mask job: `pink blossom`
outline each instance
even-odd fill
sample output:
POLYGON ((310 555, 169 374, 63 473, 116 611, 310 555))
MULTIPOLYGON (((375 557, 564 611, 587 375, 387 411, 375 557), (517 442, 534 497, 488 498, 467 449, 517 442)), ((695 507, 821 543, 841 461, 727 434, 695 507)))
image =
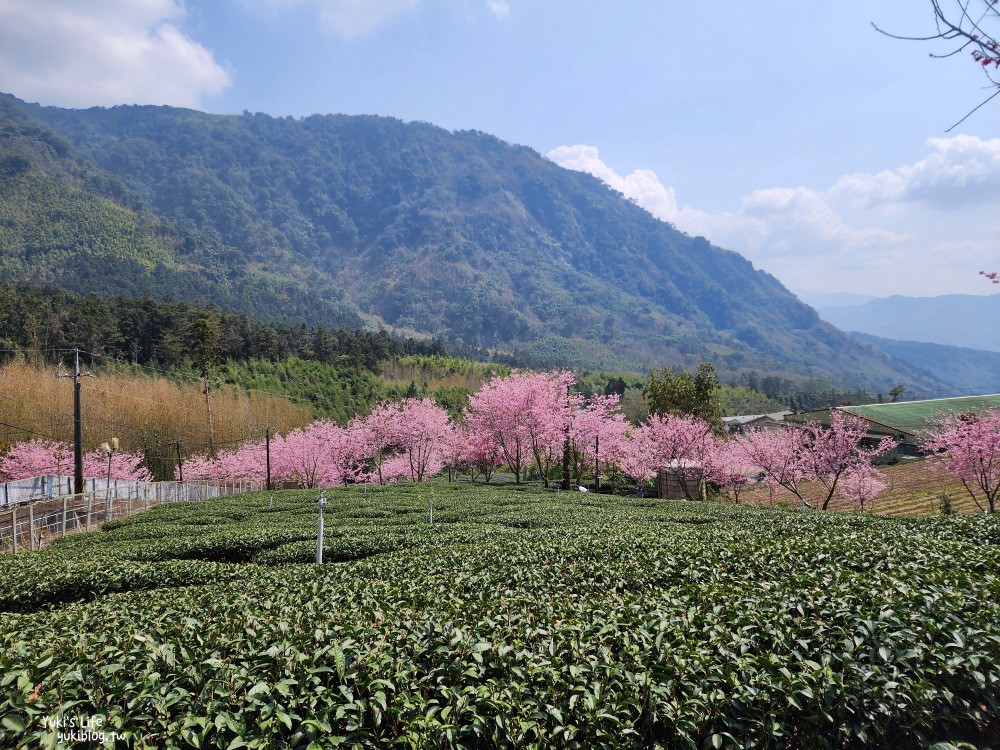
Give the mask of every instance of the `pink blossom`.
POLYGON ((759 469, 765 482, 772 488, 782 487, 798 497, 803 507, 813 507, 805 498, 799 485, 810 477, 801 460, 801 454, 804 449, 800 431, 793 427, 785 427, 775 430, 755 430, 737 439, 736 445, 743 453, 747 463, 759 469))
POLYGON ((618 466, 624 473, 635 481, 637 488, 656 475, 660 462, 658 458, 655 444, 648 426, 641 426, 633 428, 627 432, 616 446, 615 459, 618 466))
POLYGON ((485 384, 471 397, 466 416, 466 423, 472 431, 499 446, 518 483, 522 482, 522 473, 533 458, 545 485, 548 486, 548 473, 555 457, 560 456, 568 440, 574 409, 579 407, 581 396, 569 393, 574 381, 572 373, 555 371, 547 373, 515 372, 506 377, 497 377, 485 384))
POLYGON ((658 466, 677 478, 686 498, 690 500, 696 499, 690 489, 691 480, 697 473, 704 472, 712 441, 711 426, 702 419, 692 416, 667 415, 651 415, 648 425, 650 439, 658 466))
POLYGON ((570 432, 574 453, 577 483, 579 483, 583 463, 592 465, 596 488, 600 488, 601 467, 615 462, 617 448, 625 438, 629 426, 620 410, 620 400, 617 394, 592 396, 587 403, 573 412, 570 432))
MULTIPOLYGON (((317 421, 284 435, 275 435, 271 441, 271 479, 277 482, 293 482, 305 487, 333 486, 358 479, 361 460, 357 452, 362 444, 350 430, 329 421, 317 421)), ((264 482, 267 474, 265 445, 261 442, 252 442, 231 451, 221 451, 213 457, 204 456, 188 458, 183 464, 184 479, 226 479, 241 478, 264 482)))
POLYGON ((414 482, 420 482, 440 472, 444 466, 453 430, 448 412, 436 405, 432 399, 406 399, 399 405, 392 424, 393 441, 400 450, 409 467, 409 477, 414 482))
POLYGON ((882 478, 878 471, 872 465, 864 465, 857 468, 843 478, 839 491, 840 495, 847 501, 858 505, 860 510, 864 512, 866 502, 870 504, 889 485, 882 478))
POLYGON ((504 463, 504 452, 492 434, 475 432, 468 428, 464 428, 459 434, 459 439, 463 439, 464 443, 461 455, 463 464, 469 468, 474 480, 477 473, 482 473, 485 479, 489 483, 493 473, 504 463))
MULTIPOLYGON (((74 447, 68 443, 39 439, 16 444, 0 461, 0 477, 7 481, 43 475, 72 475, 74 471, 74 447)), ((110 463, 110 478, 126 481, 151 481, 152 475, 142 464, 144 459, 141 453, 120 450, 112 453, 110 463)), ((105 478, 109 476, 109 455, 99 449, 82 454, 84 477, 105 478)))
POLYGON ((996 512, 996 503, 1000 494, 1000 408, 990 408, 981 414, 954 415, 937 421, 933 430, 924 441, 923 446, 929 453, 936 454, 947 470, 961 480, 962 484, 981 510, 988 509, 990 513, 996 512), (986 508, 981 504, 980 496, 986 499, 986 508))
POLYGON ((732 493, 734 499, 738 504, 741 491, 754 481, 754 477, 759 471, 748 459, 747 452, 740 443, 738 438, 726 439, 713 439, 706 454, 706 478, 723 489, 732 493))
POLYGON ((802 482, 816 481, 827 491, 821 505, 825 511, 837 490, 838 484, 844 477, 865 472, 874 459, 894 449, 897 443, 892 438, 884 437, 874 446, 866 446, 867 422, 860 417, 834 410, 831 414, 831 423, 827 428, 817 422, 809 422, 800 428, 788 426, 778 430, 752 432, 739 441, 748 462, 760 469, 770 487, 782 487, 796 495, 804 507, 813 507, 803 495, 802 482))

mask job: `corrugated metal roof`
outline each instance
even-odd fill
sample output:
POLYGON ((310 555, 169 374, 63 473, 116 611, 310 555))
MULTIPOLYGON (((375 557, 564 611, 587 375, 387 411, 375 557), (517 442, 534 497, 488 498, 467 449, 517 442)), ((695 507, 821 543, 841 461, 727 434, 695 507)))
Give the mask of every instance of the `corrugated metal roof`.
MULTIPOLYGON (((981 411, 991 407, 1000 409, 1000 394, 902 402, 836 407, 836 409, 862 417, 872 423, 872 433, 883 434, 903 433, 912 437, 931 427, 933 421, 952 413, 958 414, 981 411)), ((792 417, 792 421, 819 421, 824 424, 829 424, 829 409, 797 414, 792 417)))
POLYGON ((746 424, 753 421, 766 418, 778 422, 783 421, 786 416, 793 412, 788 411, 783 411, 765 414, 738 415, 723 417, 724 424, 746 424))
POLYGON ((765 417, 765 415, 759 414, 753 415, 742 415, 726 417, 723 417, 723 424, 733 424, 742 425, 765 417))
POLYGON ((933 421, 952 413, 959 414, 973 412, 980 412, 989 407, 1000 407, 1000 394, 917 401, 837 407, 839 409, 856 415, 898 431, 913 435, 930 427, 933 421))

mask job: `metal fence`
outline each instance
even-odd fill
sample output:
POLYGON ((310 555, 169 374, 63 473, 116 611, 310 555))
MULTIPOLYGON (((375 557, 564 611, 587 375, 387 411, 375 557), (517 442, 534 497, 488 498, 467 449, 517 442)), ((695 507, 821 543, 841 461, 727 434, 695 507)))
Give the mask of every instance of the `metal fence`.
MULTIPOLYGON (((44 475, 3 483, 0 487, 0 507, 6 508, 36 500, 43 497, 50 498, 54 496, 73 493, 73 477, 44 475)), ((90 491, 96 491, 95 480, 89 478, 85 480, 86 489, 90 491)))
MULTIPOLYGON (((8 510, 0 511, 0 552, 15 552, 41 549, 57 537, 76 531, 88 531, 107 521, 128 516, 165 502, 190 502, 263 489, 263 483, 246 480, 185 482, 129 482, 112 480, 110 484, 98 479, 94 489, 81 494, 41 495, 15 504, 8 510)), ((45 486, 62 487, 63 483, 56 481, 45 486)))

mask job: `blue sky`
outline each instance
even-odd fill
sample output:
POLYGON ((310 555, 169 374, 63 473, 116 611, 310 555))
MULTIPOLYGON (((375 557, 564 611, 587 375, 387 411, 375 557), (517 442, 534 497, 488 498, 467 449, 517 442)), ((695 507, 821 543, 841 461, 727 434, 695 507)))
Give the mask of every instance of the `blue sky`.
POLYGON ((934 61, 928 53, 948 48, 886 38, 870 24, 917 36, 934 31, 930 3, 919 0, 749 3, 721 0, 711 3, 640 0, 618 3, 575 0, 103 0, 0 0, 0 89, 31 101, 70 107, 140 103, 174 104, 220 113, 263 112, 278 116, 336 112, 371 113, 431 122, 449 129, 479 129, 531 147, 564 166, 590 171, 678 228, 739 252, 795 290, 876 295, 995 292, 976 271, 1000 268, 1000 98, 948 134, 944 131, 987 96, 985 77, 965 55, 934 61))

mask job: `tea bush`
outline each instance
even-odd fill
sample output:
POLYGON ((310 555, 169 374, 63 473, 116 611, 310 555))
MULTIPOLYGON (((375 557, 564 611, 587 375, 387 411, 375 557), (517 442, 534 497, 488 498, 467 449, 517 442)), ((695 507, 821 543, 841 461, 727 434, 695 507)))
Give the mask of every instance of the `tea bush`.
POLYGON ((727 505, 590 497, 440 483, 434 486, 434 526, 429 523, 430 490, 426 486, 329 491, 323 566, 315 566, 316 493, 258 494, 164 507, 108 525, 106 531, 70 537, 45 552, 1 559, 0 747, 59 747, 50 719, 60 715, 104 718, 104 730, 117 732, 122 747, 158 748, 501 747, 542 748, 923 748, 942 741, 990 744, 1000 732, 1000 524, 984 516, 914 519, 778 511, 727 505))

